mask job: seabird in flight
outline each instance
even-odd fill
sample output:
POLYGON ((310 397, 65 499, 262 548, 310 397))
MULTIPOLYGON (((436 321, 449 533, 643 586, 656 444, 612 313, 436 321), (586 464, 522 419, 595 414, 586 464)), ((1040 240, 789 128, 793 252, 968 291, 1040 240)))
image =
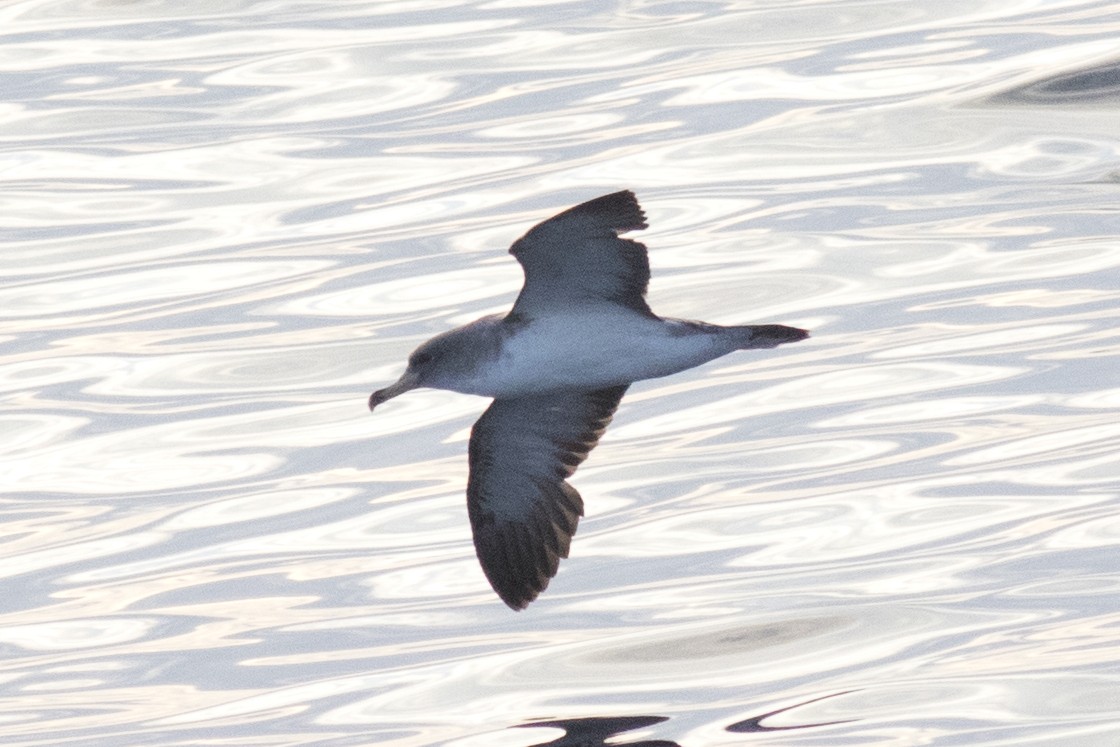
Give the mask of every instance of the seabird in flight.
POLYGON ((650 275, 646 246, 618 234, 646 228, 645 216, 632 191, 621 191, 582 203, 538 224, 514 243, 509 251, 523 267, 525 282, 511 312, 482 318, 428 340, 409 356, 407 368, 398 381, 370 395, 370 409, 413 388, 429 387, 494 398, 472 429, 469 446, 468 512, 478 559, 494 591, 514 610, 523 609, 544 590, 567 554, 584 506, 580 494, 566 481, 594 448, 631 382, 674 374, 738 350, 773 347, 807 338, 806 330, 779 325, 728 326, 658 317, 644 300, 650 275))

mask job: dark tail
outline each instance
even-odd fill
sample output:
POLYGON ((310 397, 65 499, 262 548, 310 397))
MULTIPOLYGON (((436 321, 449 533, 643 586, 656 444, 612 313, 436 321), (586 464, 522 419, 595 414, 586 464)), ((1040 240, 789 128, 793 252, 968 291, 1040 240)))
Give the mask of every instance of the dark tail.
POLYGON ((771 348, 786 343, 800 341, 810 336, 807 330, 780 325, 748 325, 746 326, 737 326, 732 328, 743 335, 743 339, 738 349, 771 348))

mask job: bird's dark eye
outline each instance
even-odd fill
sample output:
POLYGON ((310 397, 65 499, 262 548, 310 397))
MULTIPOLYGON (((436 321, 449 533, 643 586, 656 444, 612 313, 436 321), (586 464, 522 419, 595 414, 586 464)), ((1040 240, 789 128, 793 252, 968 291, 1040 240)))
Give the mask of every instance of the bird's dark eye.
POLYGON ((413 357, 412 362, 413 365, 424 365, 430 362, 432 358, 431 354, 426 352, 421 352, 423 353, 418 353, 413 357))

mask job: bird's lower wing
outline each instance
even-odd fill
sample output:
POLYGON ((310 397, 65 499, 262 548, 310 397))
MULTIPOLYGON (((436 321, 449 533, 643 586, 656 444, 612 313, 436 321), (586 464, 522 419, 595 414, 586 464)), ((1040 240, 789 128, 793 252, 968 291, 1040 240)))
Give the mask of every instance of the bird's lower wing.
POLYGON ((620 386, 592 391, 570 391, 551 394, 495 400, 472 428, 469 450, 468 508, 478 560, 496 593, 513 609, 523 609, 543 591, 556 573, 560 558, 566 557, 584 507, 579 493, 565 481, 594 447, 607 426, 628 386, 620 386))

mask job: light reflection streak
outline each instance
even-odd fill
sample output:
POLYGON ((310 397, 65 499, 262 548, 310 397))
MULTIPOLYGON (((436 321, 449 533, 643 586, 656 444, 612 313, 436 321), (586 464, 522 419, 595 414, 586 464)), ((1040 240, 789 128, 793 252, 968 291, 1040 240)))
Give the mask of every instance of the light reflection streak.
POLYGON ((83 619, 27 625, 0 626, 0 641, 26 650, 39 651, 59 651, 117 645, 138 640, 148 635, 155 622, 134 617, 125 619, 104 616, 94 619, 83 619))
POLYGON ((209 292, 234 289, 305 273, 326 267, 326 263, 295 262, 289 263, 240 262, 236 263, 212 263, 117 274, 92 279, 41 282, 0 290, 0 304, 4 304, 10 317, 43 317, 197 295, 204 291, 209 292))

